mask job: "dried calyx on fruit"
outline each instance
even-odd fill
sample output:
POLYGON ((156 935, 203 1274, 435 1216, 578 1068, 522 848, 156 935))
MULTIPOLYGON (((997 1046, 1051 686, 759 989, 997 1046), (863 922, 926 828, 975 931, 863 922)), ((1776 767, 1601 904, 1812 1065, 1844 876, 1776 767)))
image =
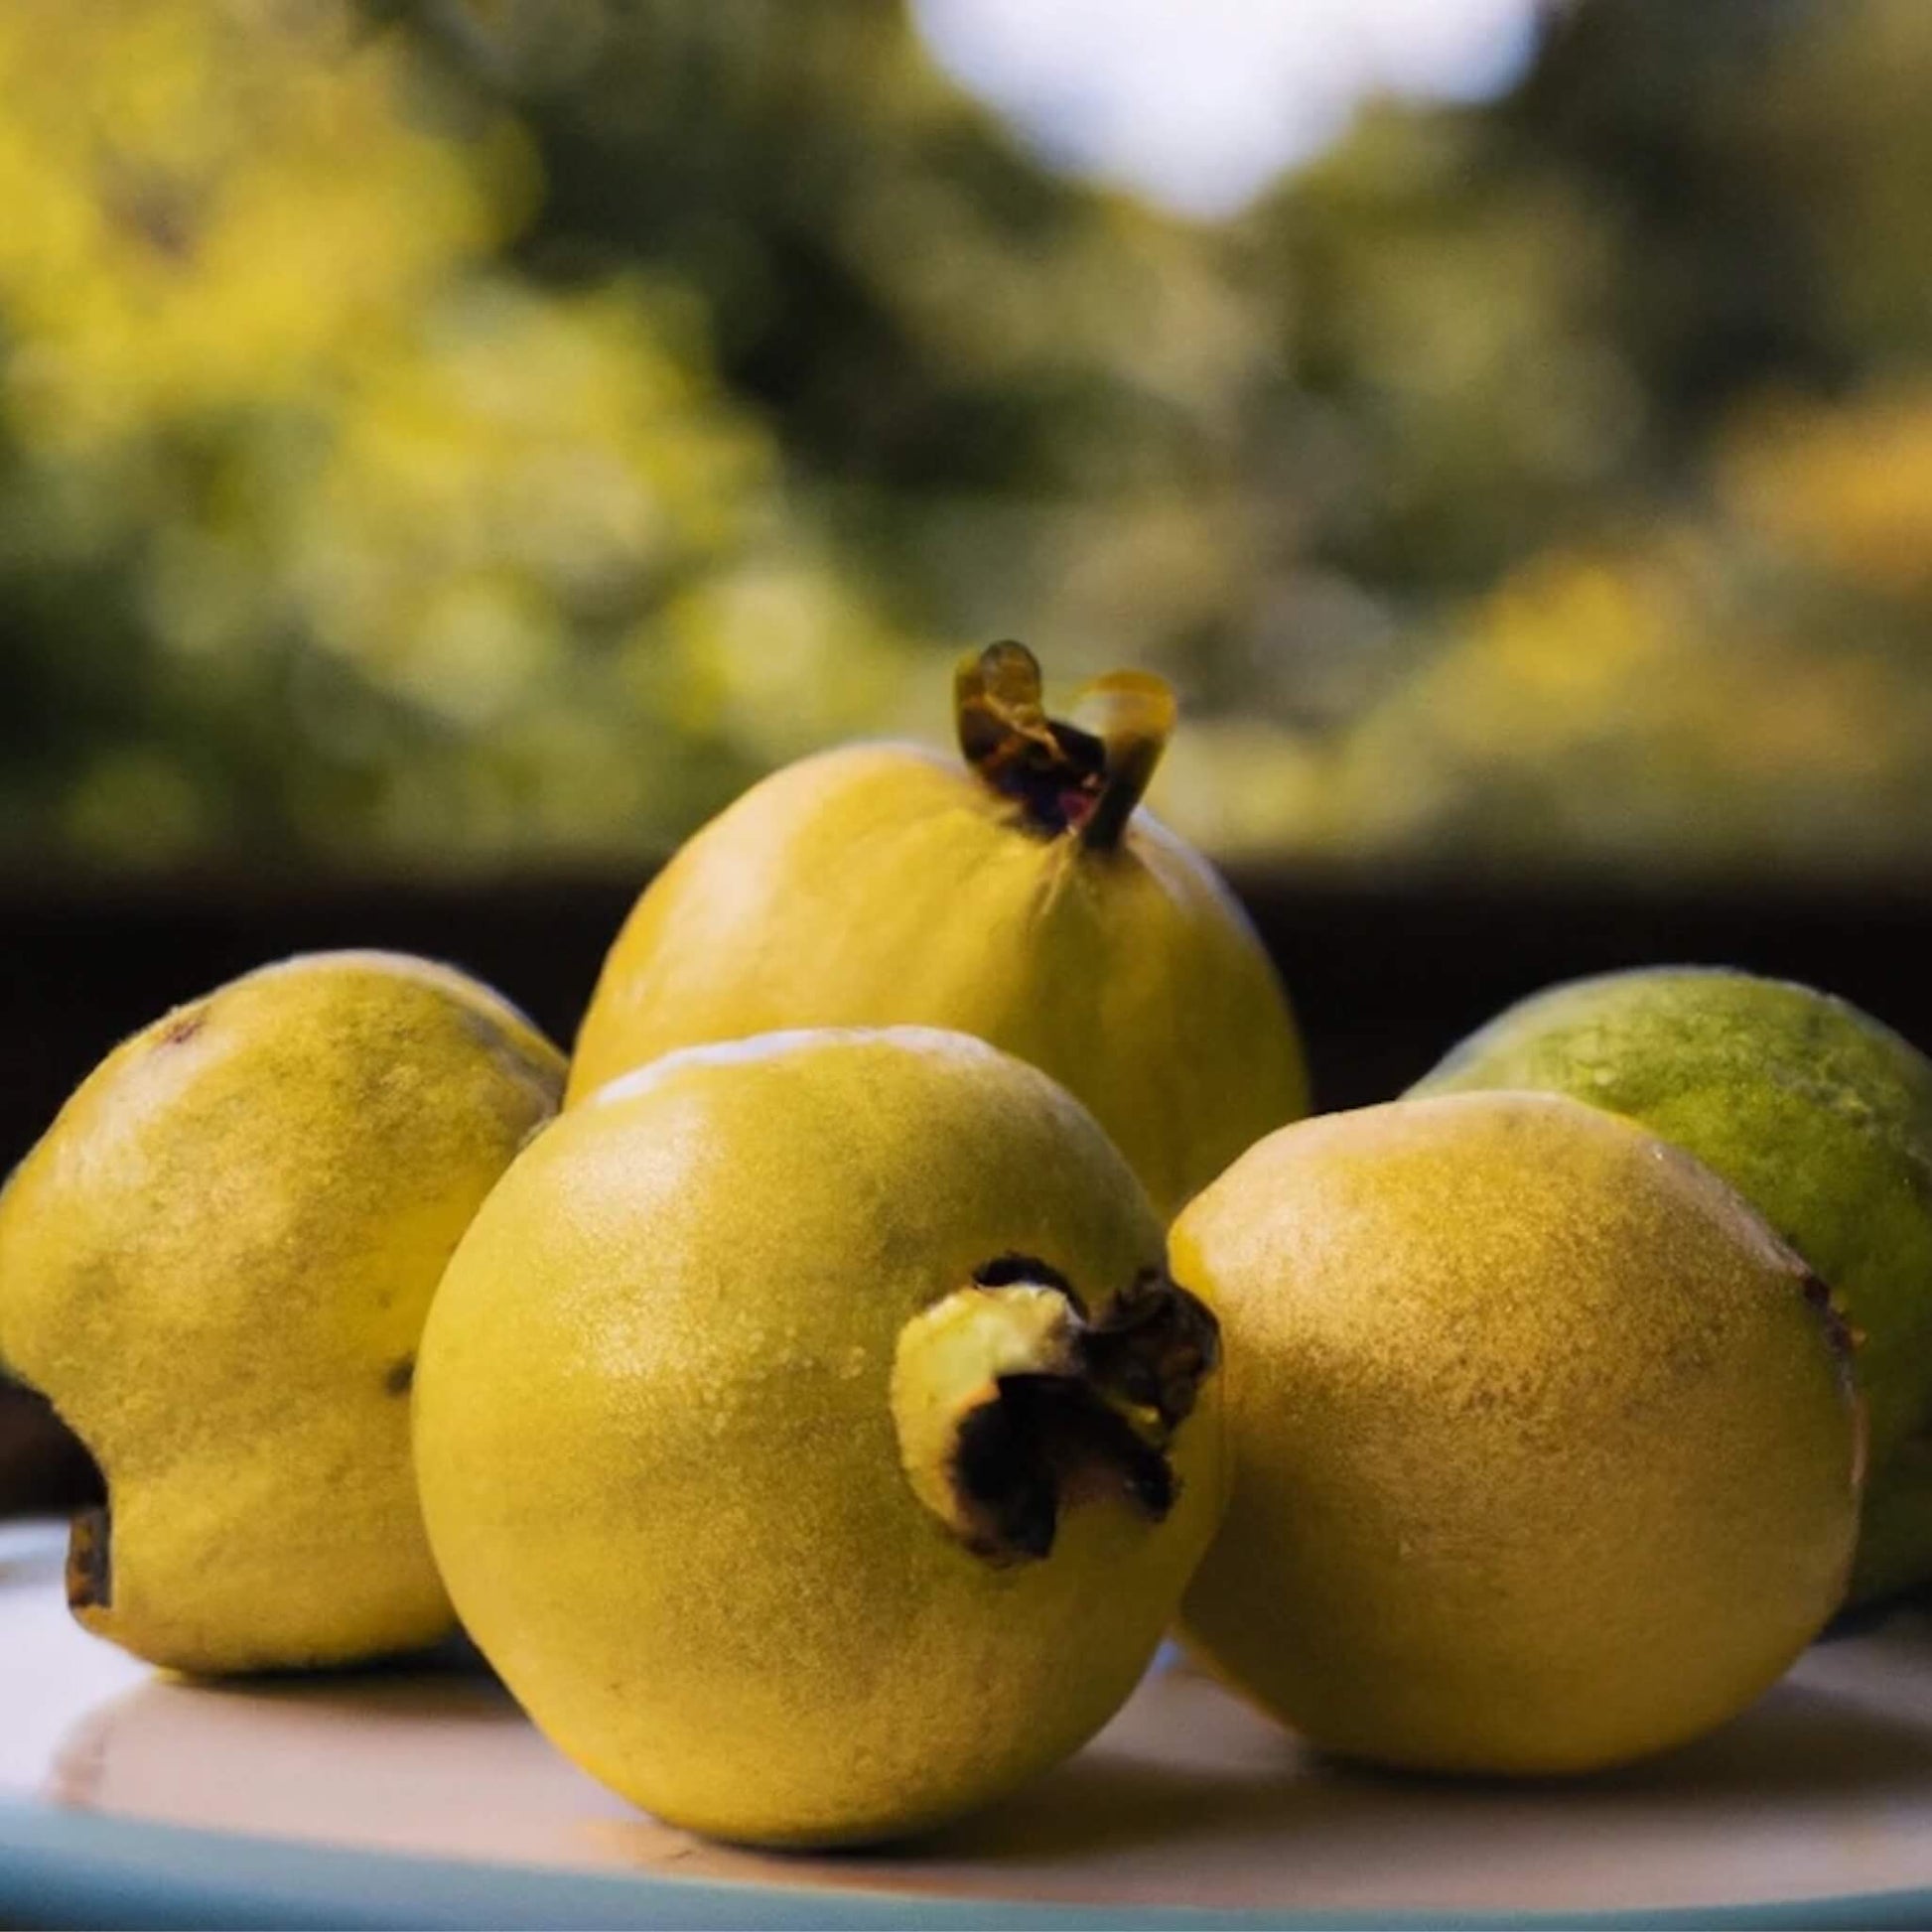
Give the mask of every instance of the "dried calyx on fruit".
POLYGON ((1051 1551, 1062 1507, 1109 1494, 1122 1496, 1149 1520, 1162 1521, 1174 1501, 1175 1481, 1167 1452, 1173 1430, 1191 1413, 1201 1380, 1218 1362, 1218 1326, 1206 1307, 1161 1271, 1147 1270, 1092 1317, 1071 1283, 1035 1257, 1005 1256, 976 1271, 972 1282, 913 1316, 900 1333, 892 1378, 892 1402, 903 1466, 919 1500, 972 1552, 997 1564, 1043 1558, 1051 1551))
POLYGON ((1118 671, 1096 681, 1080 696, 1074 721, 1053 720, 1043 711, 1041 667, 1026 645, 1008 639, 964 659, 955 675, 955 722, 961 753, 983 782, 1018 804, 1025 828, 1050 837, 1071 831, 1089 851, 1111 851, 1118 846, 1173 734, 1178 712, 1171 686, 1152 674, 1118 671))

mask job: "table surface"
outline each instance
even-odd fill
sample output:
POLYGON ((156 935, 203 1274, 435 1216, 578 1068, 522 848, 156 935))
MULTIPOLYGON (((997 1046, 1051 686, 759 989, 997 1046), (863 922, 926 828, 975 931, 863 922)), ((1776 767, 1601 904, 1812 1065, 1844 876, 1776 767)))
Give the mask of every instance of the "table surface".
MULTIPOLYGON (((638 1814, 557 1756, 484 1673, 455 1666, 216 1687, 160 1675, 78 1630, 65 1611, 59 1525, 0 1527, 0 1921, 22 1904, 7 1895, 9 1859, 38 1849, 40 1870, 114 1841, 138 1881, 140 1847, 158 1842, 220 1866, 225 1840, 144 1838, 130 1821, 368 1854, 411 1854, 481 1872, 516 1864, 561 1880, 599 1873, 631 1881, 637 1918, 682 1923, 661 1880, 749 1883, 822 1924, 891 1901, 910 1919, 945 1899, 1166 1914, 1189 1907, 1311 1922, 1345 1914, 1523 1915, 1631 1912, 1812 1900, 1866 1898, 1865 1919, 1926 1920, 1932 1888, 1932 1619, 1912 1611, 1813 1648, 1785 1682, 1739 1720, 1692 1747, 1618 1774, 1549 1786, 1478 1785, 1381 1777, 1323 1762, 1188 1667, 1159 1670, 1089 1748, 1026 1793, 910 1849, 858 1856, 773 1858, 712 1845, 638 1814)), ((364 1859, 377 1897, 392 1863, 364 1859)))

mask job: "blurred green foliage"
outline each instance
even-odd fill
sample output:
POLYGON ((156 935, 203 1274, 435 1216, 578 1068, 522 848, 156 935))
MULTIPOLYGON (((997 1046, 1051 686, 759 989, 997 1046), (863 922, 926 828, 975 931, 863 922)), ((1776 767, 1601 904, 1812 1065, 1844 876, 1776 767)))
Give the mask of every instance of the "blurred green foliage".
POLYGON ((1131 662, 1173 677, 1189 708, 1156 801, 1220 850, 1298 858, 1922 872, 1932 856, 1932 9, 1915 0, 1585 0, 1554 14, 1526 82, 1489 108, 1371 110, 1343 146, 1224 228, 1195 227, 1044 173, 926 62, 896 0, 10 0, 0 25, 0 862, 586 863, 660 850, 770 763, 854 732, 945 732, 946 665, 963 644, 1020 633, 1067 680, 1131 662))

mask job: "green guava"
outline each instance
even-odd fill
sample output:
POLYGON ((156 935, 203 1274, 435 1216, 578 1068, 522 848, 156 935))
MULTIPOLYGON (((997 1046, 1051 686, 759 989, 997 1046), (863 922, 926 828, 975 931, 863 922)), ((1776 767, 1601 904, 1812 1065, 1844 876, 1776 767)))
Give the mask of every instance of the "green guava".
POLYGON ((1932 1062, 1897 1034, 1844 1000, 1804 986, 1720 968, 1672 967, 1621 972, 1557 986, 1518 1003, 1464 1041, 1412 1090, 1419 1094, 1506 1088, 1561 1092, 1631 1119, 1697 1158, 1736 1188, 1827 1284, 1859 1338, 1856 1362, 1867 1409, 1870 1462, 1860 1545, 1848 1601, 1866 1603, 1932 1578, 1932 1062))

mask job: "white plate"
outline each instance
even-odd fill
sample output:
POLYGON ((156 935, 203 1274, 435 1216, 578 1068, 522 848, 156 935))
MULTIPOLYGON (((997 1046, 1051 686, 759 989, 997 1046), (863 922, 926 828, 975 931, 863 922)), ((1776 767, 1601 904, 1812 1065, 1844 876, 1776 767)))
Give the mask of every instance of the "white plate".
POLYGON ((1190 1669, 1157 1672, 1101 1738, 1031 1791, 911 1849, 824 1858, 767 1857, 711 1845, 637 1814, 555 1754, 488 1677, 455 1668, 212 1686, 161 1676, 80 1632, 64 1607, 60 1526, 0 1527, 0 1923, 406 1923, 750 1925, 1333 1924, 1338 1918, 1538 1924, 1589 1914, 1691 1916, 1742 1924, 1932 1922, 1932 1622, 1915 1612, 1819 1646, 1752 1712, 1700 1744, 1626 1773, 1555 1786, 1486 1786, 1382 1778, 1324 1763, 1190 1669))

